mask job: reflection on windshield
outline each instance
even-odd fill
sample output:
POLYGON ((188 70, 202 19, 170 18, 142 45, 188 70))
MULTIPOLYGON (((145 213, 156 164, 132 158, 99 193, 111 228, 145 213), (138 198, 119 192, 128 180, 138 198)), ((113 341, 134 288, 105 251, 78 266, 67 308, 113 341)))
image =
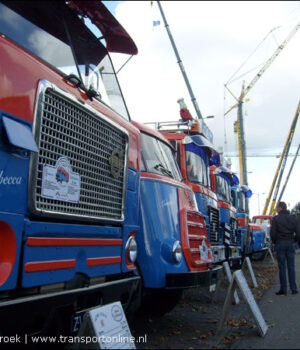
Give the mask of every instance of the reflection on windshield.
POLYGON ((188 180, 192 183, 200 184, 209 187, 210 183, 208 173, 208 168, 205 163, 201 156, 189 151, 186 151, 186 167, 188 180))
POLYGON ((128 113, 125 104, 117 79, 111 60, 106 49, 103 45, 84 23, 85 23, 75 11, 66 6, 64 2, 51 2, 51 6, 47 1, 33 1, 29 2, 14 1, 5 3, 7 6, 0 4, 1 35, 3 34, 31 53, 45 62, 58 71, 66 75, 72 74, 78 77, 81 81, 86 90, 93 88, 104 102, 110 106, 127 119, 129 119, 128 113))
POLYGON ((238 192, 238 209, 241 211, 245 212, 245 197, 243 193, 242 192, 238 192))
POLYGON ((226 203, 230 203, 232 202, 231 193, 231 189, 229 184, 226 180, 226 179, 218 175, 216 175, 216 180, 217 192, 219 199, 223 199, 221 200, 228 202, 226 203))
POLYGON ((173 178, 177 180, 181 180, 181 176, 176 163, 174 157, 172 150, 168 145, 161 141, 149 135, 142 133, 142 171, 145 171, 162 175, 173 178))

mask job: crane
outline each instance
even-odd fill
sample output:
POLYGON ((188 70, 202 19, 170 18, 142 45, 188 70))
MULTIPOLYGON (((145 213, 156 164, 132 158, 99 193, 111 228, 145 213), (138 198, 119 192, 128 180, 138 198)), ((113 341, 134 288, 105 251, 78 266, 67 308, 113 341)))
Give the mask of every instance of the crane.
POLYGON ((203 119, 202 115, 199 108, 198 104, 193 92, 192 88, 190 84, 186 73, 181 59, 174 40, 172 35, 168 24, 162 7, 160 1, 157 1, 158 6, 169 37, 172 46, 176 57, 185 82, 191 98, 191 100, 194 106, 196 113, 198 119, 203 119))
POLYGON ((244 132, 243 109, 243 103, 245 97, 265 72, 291 39, 296 33, 300 27, 300 22, 293 29, 288 36, 277 48, 273 54, 254 77, 246 88, 243 81, 242 90, 240 96, 236 97, 230 90, 225 83, 225 87, 235 99, 238 102, 230 108, 225 114, 226 115, 232 110, 237 107, 238 109, 238 117, 235 126, 236 133, 238 134, 239 163, 240 167, 240 184, 248 185, 247 175, 246 152, 246 145, 244 132))
POLYGON ((273 191, 275 192, 274 193, 269 214, 269 215, 273 215, 277 196, 284 169, 286 164, 287 158, 292 141, 297 123, 300 111, 300 100, 299 102, 296 111, 296 112, 293 119, 283 151, 276 171, 274 177, 269 193, 266 199, 265 207, 264 208, 263 215, 266 215, 271 198, 273 191), (276 185, 275 191, 274 191, 275 183, 276 185), (277 180, 277 185, 276 183, 277 180))

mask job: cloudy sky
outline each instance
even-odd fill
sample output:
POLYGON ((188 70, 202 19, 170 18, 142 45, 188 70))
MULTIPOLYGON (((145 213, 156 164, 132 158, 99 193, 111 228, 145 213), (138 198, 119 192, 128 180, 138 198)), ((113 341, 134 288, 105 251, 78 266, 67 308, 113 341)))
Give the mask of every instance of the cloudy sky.
MULTIPOLYGON (((202 115, 216 117, 206 121, 213 132, 215 146, 223 147, 225 154, 237 155, 237 138, 233 131, 233 124, 237 117, 236 108, 224 118, 224 113, 236 102, 230 94, 224 90, 225 82, 236 97, 240 94, 243 80, 248 84, 300 20, 300 1, 268 1, 264 2, 230 1, 161 1, 162 6, 202 115)), ((151 6, 150 1, 130 1, 110 2, 104 1, 135 41, 139 51, 138 55, 132 58, 119 75, 121 85, 132 119, 140 122, 177 120, 179 116, 178 98, 183 97, 194 117, 196 115, 156 2, 151 6), (161 25, 153 27, 153 20, 161 20, 161 25)), ((250 205, 251 216, 257 214, 258 210, 262 211, 279 159, 275 157, 262 157, 268 154, 276 155, 283 149, 300 96, 300 28, 287 45, 250 91, 248 95, 249 101, 244 104, 244 112, 247 154, 253 156, 248 158, 248 183, 254 193, 250 205)), ((300 188, 299 183, 300 163, 298 158, 283 198, 291 209, 300 199, 300 188)), ((292 143, 291 153, 294 154, 300 141, 300 128, 298 124, 292 143)), ((238 157, 231 156, 232 169, 239 174, 238 157)), ((282 182, 284 182, 293 158, 289 156, 282 182)), ((114 57, 117 67, 121 64, 119 57, 114 57)))

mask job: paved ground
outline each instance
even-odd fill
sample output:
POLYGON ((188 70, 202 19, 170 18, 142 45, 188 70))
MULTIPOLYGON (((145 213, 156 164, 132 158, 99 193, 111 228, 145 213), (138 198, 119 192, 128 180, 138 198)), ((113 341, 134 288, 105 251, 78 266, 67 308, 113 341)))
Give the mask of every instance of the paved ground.
MULTIPOLYGON (((233 349, 300 349, 300 294, 294 295, 290 293, 286 296, 278 296, 274 294, 279 290, 279 282, 278 275, 276 275, 275 282, 265 293, 259 304, 260 309, 269 327, 267 334, 264 338, 257 336, 257 332, 253 330, 247 332, 246 336, 242 338, 231 347, 233 349)), ((296 255, 296 279, 300 289, 300 256, 298 252, 296 255)))
MULTIPOLYGON (((276 296, 275 292, 279 290, 279 284, 277 266, 272 263, 271 259, 267 257, 266 261, 252 263, 259 286, 257 289, 251 288, 253 294, 268 327, 268 331, 265 337, 260 336, 257 326, 249 307, 242 298, 240 292, 241 302, 237 305, 232 305, 222 337, 216 338, 216 332, 222 313, 228 285, 224 282, 216 303, 211 302, 212 296, 207 290, 199 288, 186 291, 180 303, 173 311, 158 319, 150 319, 146 317, 141 317, 135 321, 132 330, 133 335, 138 336, 147 335, 147 343, 136 344, 137 349, 177 349, 181 348, 188 349, 300 349, 300 294, 283 296, 276 296)), ((300 253, 296 254, 296 278, 300 290, 300 253)), ((246 270, 245 274, 251 287, 250 277, 246 270)))

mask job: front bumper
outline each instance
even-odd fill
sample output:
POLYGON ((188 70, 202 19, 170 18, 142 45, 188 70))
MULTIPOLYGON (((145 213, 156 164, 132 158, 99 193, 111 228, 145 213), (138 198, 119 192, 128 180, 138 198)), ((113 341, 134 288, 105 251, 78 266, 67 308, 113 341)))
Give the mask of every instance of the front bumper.
POLYGON ((87 287, 60 291, 17 298, 0 302, 0 327, 2 334, 8 335, 18 333, 37 334, 51 324, 57 323, 59 318, 56 317, 60 311, 67 309, 72 314, 81 309, 89 308, 107 304, 117 301, 121 301, 125 310, 131 307, 131 303, 134 304, 140 282, 140 276, 133 276, 109 282, 102 283, 87 287))
POLYGON ((229 246, 228 249, 228 256, 229 260, 241 259, 242 257, 242 252, 240 247, 236 246, 229 246))
POLYGON ((166 274, 166 289, 184 289, 193 287, 198 286, 209 286, 217 281, 222 270, 222 266, 215 266, 209 270, 198 272, 192 272, 172 274, 166 274))
POLYGON ((214 264, 219 263, 221 263, 226 260, 226 250, 225 246, 213 246, 211 245, 212 254, 213 258, 213 262, 214 264))

